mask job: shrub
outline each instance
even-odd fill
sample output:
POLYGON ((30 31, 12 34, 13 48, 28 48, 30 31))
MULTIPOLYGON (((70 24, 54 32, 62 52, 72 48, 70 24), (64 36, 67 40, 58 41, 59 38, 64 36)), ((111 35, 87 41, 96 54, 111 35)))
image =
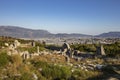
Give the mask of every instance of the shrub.
POLYGON ((73 78, 75 78, 75 80, 85 80, 90 77, 93 77, 99 75, 99 72, 95 71, 91 71, 79 70, 75 70, 72 75, 73 78))
POLYGON ((6 65, 7 63, 8 65, 9 59, 9 55, 8 57, 7 53, 3 52, 1 53, 0 54, 0 67, 2 67, 6 65))
POLYGON ((52 77, 52 79, 58 79, 56 80, 63 79, 68 79, 71 75, 71 73, 69 69, 65 67, 54 66, 52 65, 44 68, 43 67, 42 74, 42 75, 48 78, 48 79, 52 77))
POLYGON ((11 58, 11 62, 17 66, 20 66, 22 63, 22 59, 20 55, 12 55, 11 58))
POLYGON ((49 64, 45 62, 40 61, 34 62, 36 61, 31 61, 31 62, 34 66, 36 69, 42 68, 41 75, 42 73, 42 76, 48 79, 56 80, 65 79, 65 80, 69 78, 71 76, 71 72, 69 68, 65 67, 61 67, 56 65, 55 67, 53 64, 49 64))
POLYGON ((26 73, 22 74, 22 75, 20 79, 21 80, 34 80, 32 76, 33 75, 29 73, 26 73))
POLYGON ((48 66, 47 62, 39 61, 37 61, 31 60, 31 62, 34 66, 34 67, 38 68, 37 69, 41 67, 42 68, 44 68, 48 66))

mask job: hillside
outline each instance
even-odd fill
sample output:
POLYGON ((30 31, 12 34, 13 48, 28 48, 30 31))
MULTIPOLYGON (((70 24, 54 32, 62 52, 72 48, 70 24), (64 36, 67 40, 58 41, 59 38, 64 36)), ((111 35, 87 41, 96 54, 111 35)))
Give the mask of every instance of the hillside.
POLYGON ((8 36, 20 38, 34 38, 45 37, 49 37, 51 33, 45 30, 36 30, 24 28, 12 26, 0 26, 0 36, 8 36))
POLYGON ((113 32, 103 33, 99 35, 95 36, 96 37, 107 37, 111 38, 115 37, 116 38, 120 38, 120 31, 118 32, 113 32))
POLYGON ((13 26, 0 26, 0 36, 9 36, 19 38, 44 38, 48 37, 46 38, 53 37, 92 37, 90 35, 80 34, 65 34, 61 33, 57 34, 53 34, 49 32, 46 30, 36 30, 19 27, 13 26))

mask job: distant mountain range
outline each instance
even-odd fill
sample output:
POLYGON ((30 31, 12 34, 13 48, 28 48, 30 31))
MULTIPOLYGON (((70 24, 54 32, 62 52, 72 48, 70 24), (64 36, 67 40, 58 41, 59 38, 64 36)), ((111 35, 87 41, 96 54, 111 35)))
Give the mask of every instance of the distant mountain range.
POLYGON ((99 35, 91 36, 93 35, 80 34, 74 33, 70 34, 64 33, 55 34, 51 33, 46 30, 41 30, 29 29, 20 27, 12 26, 0 26, 0 36, 9 36, 19 38, 44 38, 59 37, 119 37, 120 39, 120 32, 113 32, 103 33, 99 35))
POLYGON ((95 36, 98 37, 107 37, 112 38, 110 37, 120 38, 120 31, 118 32, 119 31, 114 32, 116 31, 113 32, 103 33, 99 35, 95 36))

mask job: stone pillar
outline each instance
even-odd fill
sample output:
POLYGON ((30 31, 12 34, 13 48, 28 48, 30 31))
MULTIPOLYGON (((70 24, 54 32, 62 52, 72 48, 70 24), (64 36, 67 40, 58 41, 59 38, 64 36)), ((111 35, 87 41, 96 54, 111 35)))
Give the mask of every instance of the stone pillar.
POLYGON ((39 46, 37 46, 37 53, 41 53, 39 51, 39 46))
POLYGON ((71 50, 71 54, 70 52, 71 56, 69 57, 73 58, 74 52, 74 50, 71 50))
POLYGON ((24 60, 30 58, 28 51, 23 52, 23 55, 22 56, 24 60))
POLYGON ((105 55, 105 51, 104 50, 103 45, 100 46, 101 50, 101 55, 105 55))
POLYGON ((105 55, 105 51, 104 50, 103 45, 99 45, 101 46, 97 47, 97 53, 96 51, 97 55, 105 55))
POLYGON ((32 44, 31 44, 34 48, 35 46, 35 42, 32 42, 32 44))

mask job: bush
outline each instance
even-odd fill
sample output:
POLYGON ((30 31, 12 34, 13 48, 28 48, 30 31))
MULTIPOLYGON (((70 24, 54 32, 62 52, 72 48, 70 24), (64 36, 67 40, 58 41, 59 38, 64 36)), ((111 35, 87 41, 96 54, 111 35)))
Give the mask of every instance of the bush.
POLYGON ((76 50, 88 52, 95 52, 96 50, 96 46, 92 44, 75 44, 71 45, 71 49, 72 48, 76 50))
POLYGON ((11 58, 11 62, 17 66, 20 66, 22 63, 22 59, 20 55, 12 55, 11 58))
POLYGON ((68 79, 71 75, 71 73, 69 69, 65 67, 53 66, 51 64, 51 66, 43 68, 42 72, 41 72, 43 76, 44 76, 49 79, 50 78, 52 77, 52 79, 57 80, 64 79, 68 79))
POLYGON ((34 80, 32 76, 33 75, 29 73, 26 73, 22 74, 22 75, 20 79, 21 80, 34 80))
POLYGON ((95 71, 91 71, 79 70, 75 70, 72 75, 73 78, 75 78, 75 80, 85 80, 89 78, 89 77, 93 77, 99 75, 99 72, 95 71))
POLYGON ((3 52, 1 53, 0 54, 0 67, 2 67, 6 65, 7 63, 8 65, 9 59, 9 55, 8 57, 7 53, 3 52))
POLYGON ((50 50, 58 50, 58 51, 62 48, 60 46, 54 45, 47 45, 46 48, 50 50))
POLYGON ((42 68, 41 75, 42 73, 42 76, 48 79, 56 80, 65 79, 65 80, 69 78, 71 76, 71 72, 69 68, 65 67, 61 67, 56 65, 55 67, 53 64, 49 64, 45 62, 40 61, 34 62, 36 61, 31 61, 31 62, 34 66, 36 69, 42 68))
POLYGON ((34 66, 34 67, 38 68, 37 69, 41 67, 42 68, 43 68, 48 66, 47 62, 39 61, 37 61, 31 60, 31 62, 34 66))

